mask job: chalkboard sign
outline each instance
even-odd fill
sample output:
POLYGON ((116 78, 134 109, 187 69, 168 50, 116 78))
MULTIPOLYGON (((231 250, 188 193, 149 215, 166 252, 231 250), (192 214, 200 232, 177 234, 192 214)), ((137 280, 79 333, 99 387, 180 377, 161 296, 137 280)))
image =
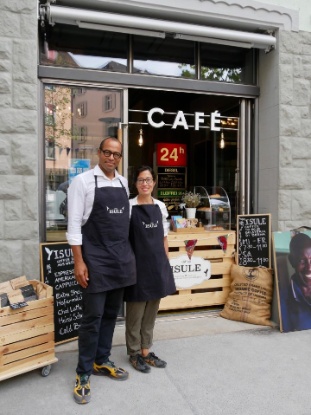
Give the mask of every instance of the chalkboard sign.
POLYGON ((44 243, 40 244, 41 274, 41 280, 45 283, 53 287, 54 299, 54 314, 55 336, 55 343, 60 343, 75 339, 78 335, 78 330, 80 326, 80 322, 82 317, 82 295, 80 287, 76 281, 74 275, 74 264, 72 251, 70 245, 64 242, 58 243, 44 243))
POLYGON ((271 266, 271 214, 253 214, 251 215, 237 215, 237 254, 238 258, 237 263, 242 266, 252 267, 263 266, 270 268, 271 266))

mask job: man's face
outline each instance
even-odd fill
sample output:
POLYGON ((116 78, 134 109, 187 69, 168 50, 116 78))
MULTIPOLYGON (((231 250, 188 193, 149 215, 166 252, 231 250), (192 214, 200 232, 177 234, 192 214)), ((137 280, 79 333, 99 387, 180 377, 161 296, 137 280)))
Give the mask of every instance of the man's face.
POLYGON ((114 173, 122 157, 118 157, 121 153, 121 144, 116 140, 108 139, 102 144, 102 148, 98 150, 98 155, 99 159, 98 163, 103 172, 109 177, 112 178, 114 177, 114 173), (109 152, 108 155, 104 153, 105 151, 109 152))
POLYGON ((303 249, 300 256, 299 256, 297 264, 297 270, 301 275, 306 277, 311 278, 311 246, 303 249))

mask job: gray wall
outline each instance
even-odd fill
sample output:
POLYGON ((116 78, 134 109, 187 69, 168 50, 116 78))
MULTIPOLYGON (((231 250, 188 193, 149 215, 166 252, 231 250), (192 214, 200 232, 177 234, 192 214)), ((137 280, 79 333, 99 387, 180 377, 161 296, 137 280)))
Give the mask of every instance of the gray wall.
POLYGON ((279 211, 278 230, 288 230, 302 226, 311 226, 311 101, 311 33, 307 32, 294 33, 286 32, 281 32, 280 53, 280 109, 279 113, 280 131, 279 201, 279 211))
POLYGON ((37 0, 1 0, 0 5, 0 252, 1 256, 0 265, 0 281, 5 281, 13 277, 25 275, 29 278, 39 279, 39 243, 38 220, 38 168, 37 73, 37 0))

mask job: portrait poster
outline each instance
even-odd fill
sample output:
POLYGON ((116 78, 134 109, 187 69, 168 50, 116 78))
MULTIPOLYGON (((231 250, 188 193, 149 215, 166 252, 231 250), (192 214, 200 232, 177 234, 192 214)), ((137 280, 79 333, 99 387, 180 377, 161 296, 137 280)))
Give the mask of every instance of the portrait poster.
POLYGON ((275 275, 280 323, 280 331, 285 332, 297 331, 311 329, 311 228, 302 227, 291 231, 277 232, 273 232, 273 246, 275 275))

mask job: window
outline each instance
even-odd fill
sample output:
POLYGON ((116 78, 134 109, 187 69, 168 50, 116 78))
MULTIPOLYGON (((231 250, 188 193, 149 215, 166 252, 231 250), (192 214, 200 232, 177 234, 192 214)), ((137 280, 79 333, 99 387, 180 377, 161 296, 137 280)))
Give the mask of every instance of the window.
POLYGON ((44 101, 45 116, 43 120, 44 126, 45 154, 45 197, 46 241, 62 241, 66 239, 65 233, 67 228, 67 190, 70 182, 74 176, 95 166, 98 161, 97 152, 105 132, 121 120, 121 92, 117 90, 84 87, 50 84, 44 84, 44 101), (104 118, 102 105, 107 102, 109 106, 114 105, 113 113, 104 118))
POLYGON ((115 107, 115 95, 113 94, 108 94, 110 95, 106 95, 103 100, 104 104, 103 105, 103 111, 105 112, 112 111, 115 107))
POLYGON ((86 117, 87 113, 87 104, 86 102, 82 102, 82 103, 77 104, 76 109, 76 116, 77 118, 81 118, 86 117))

